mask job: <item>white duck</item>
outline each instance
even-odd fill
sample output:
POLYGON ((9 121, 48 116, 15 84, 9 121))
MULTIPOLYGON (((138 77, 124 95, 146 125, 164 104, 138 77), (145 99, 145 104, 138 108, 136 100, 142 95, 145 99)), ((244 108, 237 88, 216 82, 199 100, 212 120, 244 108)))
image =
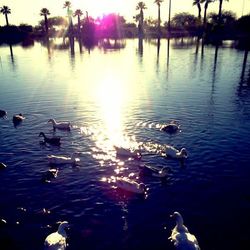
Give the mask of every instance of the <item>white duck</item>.
POLYGON ((25 118, 21 113, 20 114, 14 115, 13 118, 13 122, 14 124, 18 124, 22 122, 25 118))
POLYGON ((70 122, 58 122, 54 119, 50 119, 49 118, 48 123, 52 123, 53 124, 53 128, 56 129, 66 130, 70 130, 70 122))
POLYGON ((67 221, 63 221, 59 226, 57 231, 53 233, 52 233, 46 237, 44 244, 44 249, 49 250, 65 250, 66 248, 66 238, 67 236, 65 230, 69 225, 67 221))
POLYGON ((146 165, 146 164, 142 166, 140 166, 140 167, 142 171, 141 173, 144 175, 149 175, 155 177, 164 178, 168 176, 171 172, 171 168, 169 167, 164 167, 161 169, 158 168, 154 166, 146 165))
POLYGON ((116 155, 119 157, 131 157, 139 159, 141 158, 141 154, 140 150, 137 149, 137 150, 128 149, 123 147, 114 146, 114 147, 116 151, 116 155))
POLYGON ((180 213, 178 212, 174 212, 174 214, 170 216, 173 217, 176 221, 176 225, 172 231, 171 235, 169 238, 174 244, 177 249, 180 250, 200 250, 197 239, 196 238, 194 235, 189 233, 188 229, 183 223, 183 219, 180 213))
POLYGON ((171 157, 174 158, 180 159, 184 159, 188 157, 187 150, 184 148, 183 147, 180 151, 173 147, 168 145, 165 145, 165 151, 166 155, 171 157))
POLYGON ((49 163, 52 164, 58 165, 63 164, 75 164, 80 161, 80 159, 75 157, 79 156, 79 153, 73 153, 71 156, 71 157, 62 156, 50 155, 47 156, 49 163))
POLYGON ((146 191, 146 187, 144 183, 137 183, 136 181, 132 180, 127 177, 116 177, 116 181, 115 182, 117 187, 118 187, 124 190, 135 193, 140 194, 144 194, 146 191))

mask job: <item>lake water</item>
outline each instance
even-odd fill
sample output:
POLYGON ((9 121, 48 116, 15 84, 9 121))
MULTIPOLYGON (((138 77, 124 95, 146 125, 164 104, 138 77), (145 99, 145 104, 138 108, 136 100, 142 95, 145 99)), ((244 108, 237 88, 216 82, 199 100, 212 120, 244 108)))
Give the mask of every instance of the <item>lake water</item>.
POLYGON ((157 45, 157 41, 146 41, 139 45, 137 40, 126 40, 119 50, 100 46, 89 51, 84 48, 82 55, 75 44, 75 54, 36 43, 32 47, 10 46, 0 46, 0 109, 8 111, 8 119, 0 119, 0 162, 4 162, 8 167, 0 172, 0 217, 8 222, 0 227, 1 249, 35 250, 42 249, 45 237, 57 228, 56 222, 66 220, 70 223, 68 250, 95 249, 105 250, 134 249, 175 249, 168 239, 175 222, 168 216, 175 211, 179 211, 191 233, 195 234, 202 250, 246 249, 245 245, 249 245, 250 199, 250 171, 249 166, 250 131, 250 64, 245 52, 231 48, 229 43, 219 47, 203 46, 194 40, 163 40, 157 45), (147 197, 138 197, 114 188, 106 179, 118 174, 126 176, 130 173, 139 173, 138 161, 117 158, 113 145, 132 147, 140 145, 143 149, 141 162, 157 167, 170 166, 173 172, 165 182, 153 177, 140 177, 149 189, 147 197), (45 184, 40 180, 49 167, 46 155, 51 154, 67 156, 80 151, 80 166, 74 167, 67 165, 59 167, 58 177, 45 184), (166 144, 187 149, 189 156, 182 167, 176 160, 163 157, 159 154, 166 144), (50 118, 71 121, 73 127, 70 132, 54 130, 47 122, 50 118), (60 147, 41 144, 38 136, 41 131, 48 136, 61 136, 62 143, 60 147), (178 133, 169 135, 159 130, 160 126, 174 119, 182 126, 178 133), (21 113, 27 118, 18 127, 13 127, 12 116, 21 113))

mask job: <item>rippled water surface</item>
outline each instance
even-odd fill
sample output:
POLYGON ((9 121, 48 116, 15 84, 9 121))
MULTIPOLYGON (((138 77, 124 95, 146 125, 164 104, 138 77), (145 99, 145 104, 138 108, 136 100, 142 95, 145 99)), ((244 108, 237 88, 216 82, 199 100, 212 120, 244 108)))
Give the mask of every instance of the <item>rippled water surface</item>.
POLYGON ((0 227, 1 249, 35 250, 43 249, 43 243, 46 236, 57 228, 56 222, 66 220, 70 223, 68 250, 95 249, 174 249, 168 238, 174 225, 169 215, 175 211, 180 211, 190 231, 195 234, 202 250, 243 249, 250 244, 249 234, 250 188, 249 152, 250 146, 250 62, 246 58, 246 53, 226 46, 214 47, 178 40, 162 40, 159 47, 155 41, 145 41, 141 48, 136 40, 127 40, 124 48, 111 50, 96 47, 89 52, 85 49, 81 55, 76 48, 74 56, 67 50, 58 50, 43 46, 39 43, 27 48, 19 46, 0 46, 0 109, 8 111, 8 119, 0 119, 0 162, 4 162, 8 167, 0 171, 0 217, 8 222, 0 227), (133 171, 149 188, 147 197, 138 197, 114 188, 107 180, 114 176, 127 176, 133 171), (80 166, 74 167, 69 165, 59 166, 58 176, 49 183, 41 182, 43 175, 50 168, 46 156, 50 154, 70 156, 73 152, 80 152, 80 166), (173 171, 165 181, 139 175, 139 164, 145 163, 157 167, 170 166, 173 171), (189 157, 182 166, 178 161, 161 156, 165 144, 187 149, 189 157), (142 161, 117 158, 113 145, 142 148, 142 161), (46 122, 51 118, 70 121, 73 126, 70 132, 51 129, 52 125, 46 122), (61 147, 40 144, 39 132, 43 132, 48 136, 61 136, 61 147), (160 130, 160 126, 174 119, 181 125, 179 133, 169 135, 160 130), (21 113, 27 118, 18 127, 13 127, 12 116, 21 113))

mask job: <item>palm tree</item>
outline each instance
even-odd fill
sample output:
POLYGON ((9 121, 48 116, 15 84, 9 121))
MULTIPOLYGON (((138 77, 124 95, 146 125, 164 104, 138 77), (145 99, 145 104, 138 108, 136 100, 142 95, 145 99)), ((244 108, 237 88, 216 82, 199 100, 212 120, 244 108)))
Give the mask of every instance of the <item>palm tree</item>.
POLYGON ((45 26, 46 33, 48 36, 48 21, 47 16, 51 14, 50 13, 48 9, 46 8, 42 8, 40 12, 40 15, 43 16, 44 16, 45 26))
POLYGON ((160 6, 163 1, 164 0, 155 0, 154 3, 156 3, 158 6, 158 36, 159 38, 161 34, 160 25, 161 21, 160 14, 160 6))
POLYGON ((68 10, 68 12, 71 6, 71 2, 69 1, 65 1, 64 6, 63 8, 67 8, 68 10))
POLYGON ((78 21, 78 29, 79 39, 80 37, 81 32, 80 29, 80 16, 84 15, 83 14, 81 10, 79 9, 77 9, 74 13, 74 17, 76 17, 77 15, 78 21))
POLYGON ((65 1, 63 8, 67 8, 67 12, 69 20, 69 25, 72 26, 73 26, 72 20, 71 15, 72 17, 71 3, 70 1, 65 1))
MULTIPOLYGON (((219 24, 221 24, 222 12, 222 8, 223 0, 219 0, 219 10, 218 14, 219 24)), ((230 0, 226 0, 224 1, 228 1, 230 0)))
POLYGON ((65 1, 64 6, 63 4, 63 8, 67 8, 68 17, 69 16, 71 16, 72 12, 70 8, 71 8, 71 2, 69 1, 65 1))
POLYGON ((204 12, 203 25, 206 26, 207 18, 207 10, 209 3, 211 3, 215 1, 216 0, 202 0, 199 2, 204 3, 205 3, 204 8, 204 12))
POLYGON ((7 6, 3 6, 3 8, 2 6, 0 11, 4 16, 5 14, 6 24, 8 27, 9 25, 8 18, 8 14, 12 13, 11 12, 11 9, 7 6))
POLYGON ((138 24, 139 32, 139 36, 142 36, 143 34, 143 29, 144 17, 143 10, 147 9, 146 4, 143 2, 138 2, 137 7, 136 5, 136 10, 140 10, 139 19, 139 26, 138 24))
POLYGON ((195 6, 196 5, 198 9, 198 19, 201 20, 201 0, 193 0, 193 6, 195 6))

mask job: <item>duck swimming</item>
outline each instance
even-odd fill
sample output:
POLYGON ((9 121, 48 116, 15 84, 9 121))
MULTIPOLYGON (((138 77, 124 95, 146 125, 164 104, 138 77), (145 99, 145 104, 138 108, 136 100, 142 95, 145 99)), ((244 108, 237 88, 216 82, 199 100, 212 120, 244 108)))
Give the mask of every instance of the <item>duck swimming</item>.
POLYGON ((70 130, 70 122, 58 122, 54 119, 50 119, 49 118, 48 123, 52 123, 53 124, 53 128, 56 129, 66 130, 70 130))
POLYGON ((7 112, 3 110, 0 110, 0 118, 6 118, 7 116, 7 112))
POLYGON ((4 169, 8 167, 4 164, 5 163, 0 162, 0 169, 4 169))
POLYGON ((66 248, 66 241, 67 235, 65 231, 65 229, 69 227, 69 225, 67 221, 63 221, 59 226, 57 231, 47 236, 44 242, 44 249, 47 250, 65 250, 66 248))
POLYGON ((50 169, 44 173, 42 177, 42 182, 49 183, 50 183, 51 179, 55 179, 57 177, 58 173, 58 169, 50 169))
POLYGON ((14 115, 13 117, 13 121, 14 125, 17 125, 22 122, 25 118, 21 113, 17 115, 14 115))
POLYGON ((63 164, 71 164, 76 165, 80 160, 79 158, 75 158, 80 154, 78 153, 73 153, 71 156, 71 157, 62 156, 50 155, 47 156, 49 163, 52 164, 58 165, 63 164))
POLYGON ((151 166, 144 164, 146 165, 140 166, 141 170, 141 174, 146 175, 152 176, 155 177, 164 178, 168 176, 170 172, 171 173, 172 172, 171 168, 167 166, 168 167, 163 167, 162 169, 156 168, 158 167, 151 166))
POLYGON ((180 128, 180 124, 179 126, 176 121, 171 121, 171 122, 161 126, 160 130, 161 128, 161 130, 170 134, 176 133, 179 129, 180 128))
POLYGON ((116 186, 126 191, 133 192, 131 193, 143 194, 147 191, 144 183, 139 183, 134 180, 132 180, 127 177, 116 177, 115 184, 116 182, 116 186))
POLYGON ((193 234, 189 233, 188 229, 183 223, 183 219, 180 213, 178 212, 174 212, 174 214, 170 216, 173 217, 176 221, 176 225, 173 229, 170 237, 169 238, 176 248, 176 249, 183 250, 200 250, 200 248, 198 242, 196 238, 193 234))
POLYGON ((141 154, 140 150, 137 149, 137 150, 128 149, 123 147, 114 146, 114 147, 116 151, 116 155, 119 157, 131 157, 136 159, 140 159, 141 158, 141 154))
POLYGON ((60 142, 61 138, 59 137, 55 137, 49 138, 42 132, 40 132, 39 137, 43 136, 42 137, 44 138, 44 142, 47 143, 51 144, 52 145, 60 145, 60 142))
POLYGON ((164 148, 165 146, 165 150, 166 156, 169 156, 173 158, 182 159, 186 159, 188 156, 187 152, 185 148, 182 148, 180 151, 173 147, 169 145, 165 145, 164 148))

